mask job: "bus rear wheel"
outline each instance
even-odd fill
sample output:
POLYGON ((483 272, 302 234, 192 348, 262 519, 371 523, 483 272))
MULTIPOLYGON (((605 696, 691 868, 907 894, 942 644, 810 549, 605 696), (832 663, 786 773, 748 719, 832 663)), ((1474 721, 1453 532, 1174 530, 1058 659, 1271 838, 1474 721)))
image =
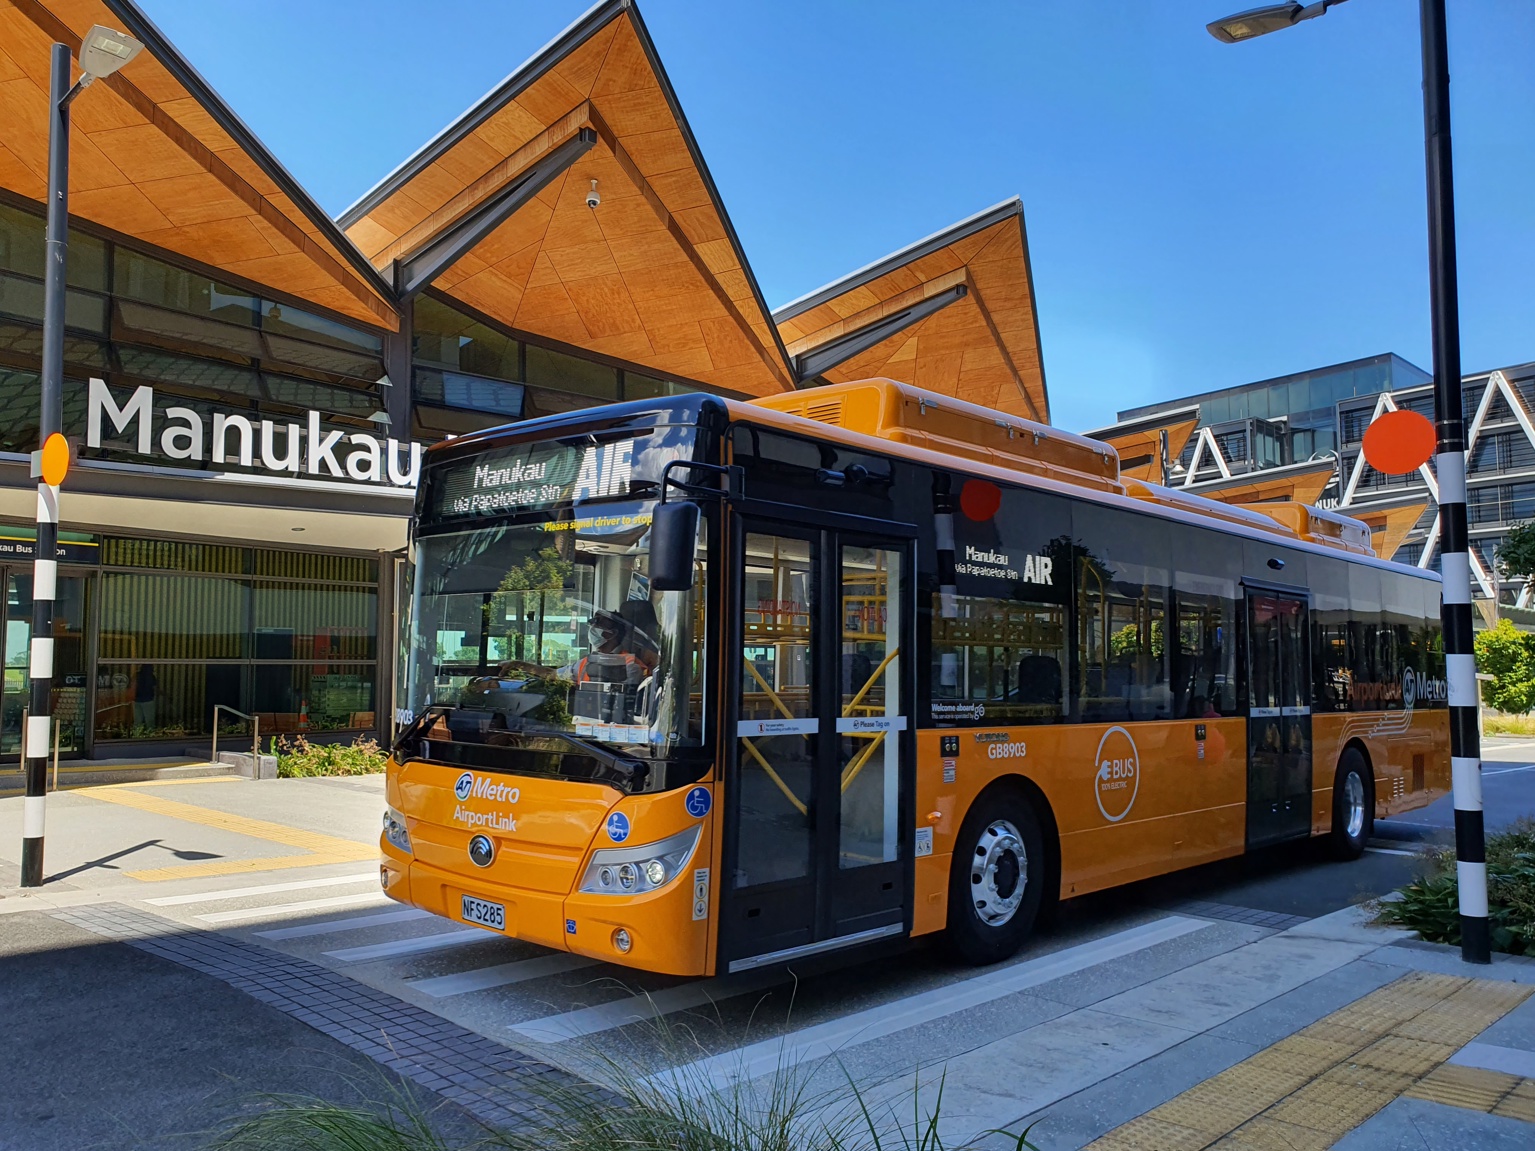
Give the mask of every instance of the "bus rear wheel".
POLYGON ((1011 789, 1000 789, 982 797, 970 810, 960 829, 951 870, 947 931, 949 946, 962 960, 977 965, 996 963, 1013 955, 1028 937, 1039 912, 1048 869, 1044 840, 1039 819, 1029 799, 1011 789))
POLYGON ((1361 856, 1373 828, 1372 774, 1364 757, 1357 748, 1350 747, 1341 755, 1335 778, 1332 799, 1332 829, 1330 837, 1330 848, 1333 855, 1340 860, 1354 860, 1361 856))

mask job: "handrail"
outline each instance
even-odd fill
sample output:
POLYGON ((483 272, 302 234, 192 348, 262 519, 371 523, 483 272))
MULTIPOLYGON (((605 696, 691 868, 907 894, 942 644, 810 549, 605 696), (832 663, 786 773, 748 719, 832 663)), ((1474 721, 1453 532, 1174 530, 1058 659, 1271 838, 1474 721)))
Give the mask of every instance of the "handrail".
POLYGON ((242 712, 228 705, 216 704, 213 709, 212 726, 212 750, 211 759, 213 763, 218 763, 217 746, 219 730, 219 712, 222 710, 246 720, 252 724, 252 733, 253 741, 251 778, 255 780, 260 778, 259 717, 242 712))

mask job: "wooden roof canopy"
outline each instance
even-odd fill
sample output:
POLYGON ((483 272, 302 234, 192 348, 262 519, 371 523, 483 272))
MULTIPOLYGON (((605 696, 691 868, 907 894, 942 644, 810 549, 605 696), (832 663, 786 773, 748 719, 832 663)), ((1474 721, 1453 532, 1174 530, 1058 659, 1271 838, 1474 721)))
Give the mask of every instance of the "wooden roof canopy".
POLYGON ((96 23, 120 28, 144 43, 146 48, 125 70, 105 78, 71 108, 70 212, 76 217, 378 327, 398 327, 388 286, 325 214, 130 0, 0 0, 0 186, 36 201, 46 200, 51 43, 65 43, 77 57, 82 36, 96 23))
POLYGON ((976 215, 778 309, 773 316, 801 380, 821 379, 835 384, 870 377, 892 377, 930 391, 1048 424, 1049 411, 1021 201, 1015 198, 976 215))
POLYGON ((1250 504, 1283 501, 1290 501, 1309 505, 1314 504, 1335 476, 1336 468, 1332 461, 1308 462, 1236 474, 1230 478, 1219 478, 1192 484, 1186 489, 1207 498, 1234 504, 1250 504))
POLYGON ((1167 482, 1162 474, 1161 436, 1164 431, 1169 439, 1167 457, 1170 462, 1178 460, 1197 426, 1199 415, 1198 406, 1189 406, 1142 420, 1085 433, 1089 438, 1098 439, 1114 447, 1121 459, 1121 470, 1124 477, 1155 482, 1167 482))
POLYGON ((356 245, 407 294, 429 284, 510 327, 639 364, 664 374, 754 396, 792 389, 787 360, 749 266, 643 23, 631 3, 612 0, 592 10, 342 215, 340 222, 356 245), (586 205, 593 179, 602 202, 595 209, 586 205))

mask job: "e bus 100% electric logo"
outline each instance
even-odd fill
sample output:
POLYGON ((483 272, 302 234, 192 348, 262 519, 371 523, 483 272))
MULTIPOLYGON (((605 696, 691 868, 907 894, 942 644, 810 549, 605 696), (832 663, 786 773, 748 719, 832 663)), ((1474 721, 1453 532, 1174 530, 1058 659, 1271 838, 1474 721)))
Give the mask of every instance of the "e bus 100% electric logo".
POLYGON ((1119 822, 1129 814, 1137 796, 1140 776, 1138 751, 1129 732, 1124 727, 1114 726, 1106 731, 1100 741, 1095 759, 1096 769, 1094 783, 1095 795, 1101 814, 1111 822, 1119 822))

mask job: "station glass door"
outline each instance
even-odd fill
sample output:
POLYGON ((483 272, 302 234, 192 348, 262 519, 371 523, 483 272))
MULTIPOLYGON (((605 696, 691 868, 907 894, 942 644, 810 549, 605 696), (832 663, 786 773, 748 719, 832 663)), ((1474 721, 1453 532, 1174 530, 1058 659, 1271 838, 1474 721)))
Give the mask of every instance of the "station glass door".
POLYGON ((746 522, 742 562, 739 681, 734 687, 734 739, 726 791, 730 803, 722 895, 722 956, 733 971, 901 933, 905 922, 907 838, 902 813, 911 796, 911 652, 910 547, 907 541, 746 522))
POLYGON ((1248 733, 1247 841, 1250 847, 1309 835, 1312 791, 1312 739, 1308 604, 1301 596, 1263 591, 1248 591, 1247 606, 1250 699, 1248 733))
MULTIPOLYGON (((51 712, 58 725, 58 742, 60 757, 82 754, 86 749, 90 701, 87 636, 89 577, 59 573, 54 613, 55 646, 51 712)), ((33 606, 31 565, 18 565, 0 569, 5 591, 3 647, 3 681, 0 685, 0 760, 19 761, 22 748, 23 717, 30 704, 29 655, 33 606)))

